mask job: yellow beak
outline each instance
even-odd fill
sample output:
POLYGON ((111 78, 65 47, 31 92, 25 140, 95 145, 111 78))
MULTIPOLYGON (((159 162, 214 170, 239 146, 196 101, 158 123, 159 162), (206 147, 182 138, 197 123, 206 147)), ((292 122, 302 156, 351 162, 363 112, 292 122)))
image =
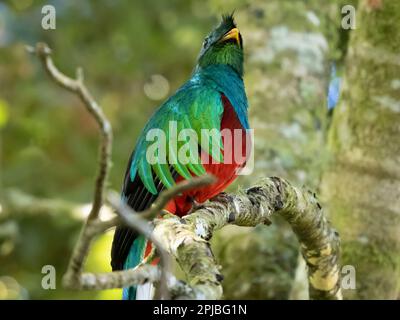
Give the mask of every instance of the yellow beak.
POLYGON ((236 40, 237 43, 240 47, 240 42, 239 29, 237 28, 233 28, 228 32, 221 38, 220 42, 223 42, 227 40, 232 39, 236 40))

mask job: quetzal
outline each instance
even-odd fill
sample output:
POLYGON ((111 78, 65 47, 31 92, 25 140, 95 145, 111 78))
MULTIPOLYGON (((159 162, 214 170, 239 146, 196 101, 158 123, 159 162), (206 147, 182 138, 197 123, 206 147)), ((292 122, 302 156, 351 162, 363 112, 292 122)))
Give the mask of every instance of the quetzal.
MULTIPOLYGON (((157 109, 145 126, 136 143, 136 147, 130 157, 123 185, 122 198, 134 211, 139 212, 149 208, 163 188, 169 188, 179 181, 201 175, 207 172, 216 178, 216 182, 208 186, 188 191, 171 200, 165 209, 174 214, 181 216, 189 213, 195 203, 202 203, 218 194, 234 181, 239 169, 243 167, 250 152, 248 134, 248 105, 243 80, 243 46, 242 37, 235 23, 232 15, 223 15, 221 23, 205 38, 192 77, 157 109), (200 137, 202 129, 217 129, 218 133, 227 130, 231 132, 239 130, 241 139, 227 140, 222 134, 216 144, 210 136, 206 143, 202 140, 197 146, 199 152, 194 161, 183 163, 169 145, 172 138, 169 134, 169 123, 172 121, 176 122, 177 130, 192 129, 200 137), (146 157, 146 151, 151 143, 146 138, 147 133, 154 128, 163 130, 167 135, 166 144, 167 162, 149 163, 146 157), (244 157, 237 159, 228 160, 226 154, 234 154, 239 150, 244 157)), ((151 245, 143 237, 127 227, 120 226, 116 230, 113 241, 111 255, 112 270, 135 268, 151 250, 151 245)), ((151 298, 148 285, 123 289, 123 299, 151 298)))

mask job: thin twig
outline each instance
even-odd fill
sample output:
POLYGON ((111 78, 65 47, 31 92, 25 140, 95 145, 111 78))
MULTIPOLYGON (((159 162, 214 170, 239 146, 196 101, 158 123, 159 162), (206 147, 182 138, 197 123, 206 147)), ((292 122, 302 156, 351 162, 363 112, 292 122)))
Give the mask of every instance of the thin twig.
POLYGON ((206 174, 205 175, 188 180, 183 180, 177 184, 172 188, 164 190, 158 197, 157 199, 150 208, 140 213, 141 217, 150 220, 152 219, 163 210, 170 200, 174 198, 185 191, 202 187, 212 184, 216 179, 212 175, 206 174))
POLYGON ((209 185, 215 181, 214 177, 208 174, 194 178, 190 180, 182 181, 177 184, 173 187, 165 190, 161 192, 154 204, 147 210, 143 212, 137 213, 125 204, 121 202, 119 197, 114 194, 110 194, 108 199, 111 205, 116 211, 124 224, 137 231, 150 241, 151 241, 160 257, 161 271, 161 277, 158 290, 157 289, 155 299, 170 299, 167 282, 167 275, 171 273, 171 259, 169 254, 164 247, 152 234, 153 229, 147 220, 151 220, 158 215, 160 215, 160 213, 171 199, 185 191, 200 187, 209 185))
POLYGON ((170 258, 168 252, 164 249, 163 245, 154 238, 152 234, 153 229, 148 221, 142 218, 140 214, 136 214, 133 210, 120 200, 120 198, 113 194, 110 194, 109 199, 108 199, 112 207, 114 208, 124 224, 143 235, 147 239, 155 246, 157 251, 160 256, 161 272, 160 284, 159 285, 160 299, 170 299, 167 283, 167 274, 171 274, 171 263, 170 258))
POLYGON ((99 165, 97 177, 95 183, 92 208, 73 251, 65 277, 67 283, 70 281, 75 282, 79 282, 79 278, 82 271, 83 265, 89 250, 90 242, 96 233, 93 229, 97 230, 91 222, 97 222, 100 210, 104 201, 104 197, 105 187, 111 162, 112 134, 111 125, 101 109, 84 84, 83 70, 78 67, 75 80, 61 73, 54 64, 51 55, 51 49, 44 43, 37 43, 35 47, 26 47, 30 53, 36 54, 41 62, 43 67, 52 79, 54 81, 63 88, 77 95, 98 124, 101 134, 101 139, 99 155, 99 165))
POLYGON ((28 51, 37 55, 46 71, 52 79, 63 88, 73 93, 77 94, 97 123, 100 129, 101 135, 101 141, 99 155, 99 167, 95 185, 92 209, 87 220, 92 220, 97 218, 101 207, 104 201, 104 193, 109 169, 111 165, 112 132, 111 125, 101 109, 84 84, 83 70, 78 67, 76 74, 77 78, 73 79, 60 72, 54 64, 51 55, 51 49, 44 43, 37 43, 35 48, 27 46, 28 51))
MULTIPOLYGON (((108 199, 111 206, 118 215, 110 220, 102 221, 98 219, 89 221, 83 230, 74 250, 69 267, 64 277, 63 282, 67 288, 82 289, 104 289, 121 287, 125 287, 136 284, 140 284, 147 281, 154 282, 159 282, 159 299, 170 299, 169 291, 172 289, 176 292, 181 292, 184 286, 181 284, 176 288, 168 284, 171 278, 171 263, 169 254, 165 249, 161 242, 153 236, 153 228, 149 221, 143 218, 141 214, 134 212, 131 208, 124 204, 116 194, 110 193, 108 199), (95 237, 101 234, 111 228, 122 224, 130 227, 146 237, 150 241, 153 243, 160 257, 160 273, 157 278, 154 270, 151 277, 147 276, 141 280, 141 275, 148 275, 148 269, 142 271, 142 268, 147 268, 146 264, 141 264, 133 269, 108 273, 82 273, 83 265, 91 244, 95 237)), ((180 192, 193 188, 194 186, 205 185, 214 180, 206 175, 205 176, 194 178, 189 182, 181 182, 172 188, 164 191, 159 195, 167 202, 180 192)), ((153 216, 157 214, 158 206, 153 206, 148 212, 148 216, 153 216)))

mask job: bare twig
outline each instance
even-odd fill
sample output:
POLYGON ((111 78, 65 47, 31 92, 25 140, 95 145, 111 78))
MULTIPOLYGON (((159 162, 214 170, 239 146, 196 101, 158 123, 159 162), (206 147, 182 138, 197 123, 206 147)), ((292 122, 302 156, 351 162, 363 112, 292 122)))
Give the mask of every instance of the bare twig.
MULTIPOLYGON (((69 267, 64 277, 63 282, 66 287, 77 289, 103 289, 124 287, 136 284, 140 284, 147 281, 160 283, 159 294, 159 299, 168 299, 170 290, 181 292, 184 285, 179 284, 179 289, 175 288, 176 280, 174 285, 169 285, 170 279, 173 278, 170 271, 171 265, 169 254, 164 248, 161 242, 152 235, 153 228, 149 221, 143 218, 141 213, 136 213, 129 207, 120 201, 119 197, 114 194, 110 194, 109 199, 110 204, 119 215, 108 221, 102 221, 98 219, 89 221, 82 232, 74 250, 69 267), (91 244, 95 237, 101 234, 106 230, 121 224, 126 225, 137 231, 153 243, 160 257, 161 271, 156 272, 154 269, 150 275, 148 265, 142 264, 133 269, 115 272, 94 274, 95 273, 82 273, 83 265, 91 244)), ((193 186, 205 185, 214 180, 210 176, 206 175, 205 176, 194 178, 189 182, 179 183, 174 187, 161 193, 160 197, 168 201, 179 192, 193 188, 193 186)), ((154 206, 147 211, 148 216, 154 216, 157 214, 158 206, 154 206)))
MULTIPOLYGON (((111 204, 119 215, 124 224, 130 227, 146 237, 155 246, 157 251, 160 256, 161 271, 161 275, 159 287, 156 298, 163 299, 170 299, 167 283, 167 275, 171 273, 171 263, 170 258, 168 253, 163 246, 158 240, 153 237, 152 233, 153 229, 147 220, 143 219, 141 214, 134 214, 133 210, 125 204, 121 202, 119 198, 112 194, 109 198, 111 204)), ((153 208, 155 209, 148 212, 154 211, 154 214, 156 214, 156 207, 153 208)), ((159 213, 163 208, 163 207, 157 212, 159 213)))
POLYGON ((83 72, 81 68, 77 68, 76 79, 68 77, 58 70, 51 58, 51 49, 44 43, 38 43, 35 48, 27 47, 28 51, 37 55, 46 71, 55 82, 63 88, 77 94, 87 109, 99 125, 101 134, 101 138, 98 173, 95 184, 93 202, 91 211, 81 233, 73 252, 65 278, 65 284, 72 286, 81 282, 80 276, 92 239, 98 234, 109 228, 119 224, 119 220, 116 218, 107 222, 100 222, 98 219, 99 212, 104 200, 104 192, 111 161, 112 133, 110 124, 100 107, 91 95, 84 84, 83 72))
POLYGON ((13 219, 17 216, 25 216, 43 214, 51 216, 58 214, 71 217, 72 219, 83 220, 83 215, 82 208, 85 204, 79 204, 70 202, 60 199, 56 199, 40 198, 24 192, 18 189, 5 189, 3 196, 3 211, 0 217, 0 221, 5 219, 12 215, 13 219))
MULTIPOLYGON (((66 279, 72 279, 77 282, 87 255, 92 237, 96 234, 97 230, 90 222, 94 221, 97 222, 100 209, 104 201, 104 196, 105 186, 111 162, 112 132, 110 124, 100 107, 91 95, 84 84, 83 79, 83 70, 77 69, 77 78, 73 79, 60 72, 54 64, 51 58, 51 49, 44 43, 37 43, 36 47, 27 47, 28 51, 37 55, 46 71, 55 82, 63 88, 77 94, 87 109, 99 125, 101 137, 98 174, 96 179, 95 184, 92 208, 87 220, 83 228, 70 260, 66 275, 66 279)), ((104 226, 100 224, 99 229, 104 226)))
POLYGON ((174 188, 167 189, 163 192, 160 195, 157 199, 149 209, 141 212, 141 218, 152 219, 164 209, 168 202, 176 196, 188 190, 206 186, 211 184, 215 182, 215 178, 211 175, 206 174, 201 177, 182 181, 173 187, 174 188))
POLYGON ((92 220, 97 218, 100 209, 104 201, 104 191, 109 169, 111 165, 112 130, 109 122, 102 110, 90 93, 84 83, 83 70, 78 67, 76 74, 77 78, 73 79, 60 72, 54 64, 51 55, 51 49, 44 43, 37 43, 35 48, 28 46, 26 50, 37 55, 46 71, 55 82, 63 88, 73 93, 78 95, 99 126, 101 134, 101 139, 98 174, 96 179, 93 202, 92 209, 87 220, 92 220))
POLYGON ((160 257, 161 269, 161 276, 159 288, 156 292, 155 299, 169 299, 169 295, 167 283, 167 275, 170 274, 171 262, 170 256, 163 246, 152 234, 153 229, 145 219, 150 220, 159 215, 171 199, 185 191, 196 188, 208 185, 214 182, 215 178, 209 174, 189 180, 182 181, 172 188, 164 190, 159 196, 153 205, 147 210, 138 214, 132 214, 136 213, 129 207, 121 203, 121 202, 115 195, 110 197, 110 203, 118 213, 124 223, 144 236, 153 243, 160 257))
POLYGON ((139 268, 132 269, 121 271, 112 272, 104 273, 86 273, 82 274, 79 289, 84 290, 88 290, 111 289, 143 284, 147 282, 158 282, 160 279, 160 269, 156 266, 152 266, 147 264, 139 268))

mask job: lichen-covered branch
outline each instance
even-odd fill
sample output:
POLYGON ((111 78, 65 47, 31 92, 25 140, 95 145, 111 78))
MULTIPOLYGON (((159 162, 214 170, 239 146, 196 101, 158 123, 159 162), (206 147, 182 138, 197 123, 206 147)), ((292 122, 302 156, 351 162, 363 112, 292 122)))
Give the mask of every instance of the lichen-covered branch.
POLYGON ((187 276, 189 285, 201 296, 208 299, 218 299, 222 297, 221 273, 211 251, 208 241, 216 230, 230 224, 241 226, 255 226, 259 224, 269 224, 271 215, 275 213, 284 217, 291 226, 300 243, 302 254, 306 261, 308 268, 309 291, 311 299, 341 299, 340 276, 338 261, 339 255, 339 238, 337 232, 331 227, 314 195, 308 191, 299 189, 282 179, 274 177, 265 179, 255 186, 246 190, 243 194, 235 195, 222 194, 192 214, 182 218, 174 217, 155 220, 154 236, 165 245, 167 250, 174 256, 187 276))

